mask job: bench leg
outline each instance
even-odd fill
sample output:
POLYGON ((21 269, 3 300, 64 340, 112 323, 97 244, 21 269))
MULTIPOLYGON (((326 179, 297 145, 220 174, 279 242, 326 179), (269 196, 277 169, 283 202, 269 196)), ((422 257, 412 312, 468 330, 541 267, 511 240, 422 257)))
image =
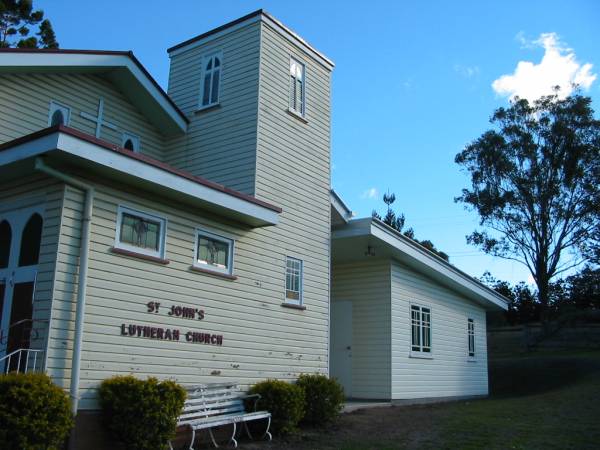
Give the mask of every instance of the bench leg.
POLYGON ((263 439, 266 435, 267 436, 269 441, 272 441, 272 435, 269 431, 271 422, 271 416, 269 416, 268 419, 268 423, 267 428, 263 436, 263 439))
POLYGON ((208 431, 212 441, 215 448, 217 448, 219 447, 216 441, 212 432, 211 428, 208 428, 208 431))
POLYGON ((236 441, 235 436, 237 429, 237 425, 234 421, 233 426, 233 431, 232 436, 230 440, 231 443, 233 443, 234 448, 237 448, 238 444, 237 439, 236 441))
POLYGON ((192 436, 189 448, 189 450, 194 450, 193 446, 195 439, 196 430, 192 428, 192 436))

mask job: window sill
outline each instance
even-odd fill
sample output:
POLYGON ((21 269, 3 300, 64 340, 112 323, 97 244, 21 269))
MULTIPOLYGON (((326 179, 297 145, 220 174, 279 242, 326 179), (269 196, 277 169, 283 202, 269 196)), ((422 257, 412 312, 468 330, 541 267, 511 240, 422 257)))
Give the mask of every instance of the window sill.
POLYGON ((237 276, 210 270, 195 266, 191 265, 189 269, 194 272, 200 273, 213 276, 222 278, 233 281, 233 280, 237 280, 237 276))
POLYGON ((280 305, 283 307, 293 309, 302 310, 306 310, 306 306, 289 303, 287 303, 285 302, 280 305))
POLYGON ((160 264, 165 265, 169 264, 169 260, 136 252, 122 249, 117 247, 111 247, 110 251, 113 253, 129 257, 140 259, 147 261, 154 262, 160 264))
POLYGON ((286 111, 288 114, 294 117, 302 122, 306 124, 308 123, 308 120, 302 115, 290 108, 289 107, 286 111))
POLYGON ((194 114, 201 114, 208 111, 215 109, 217 109, 221 107, 220 103, 209 104, 211 105, 202 106, 198 107, 194 114))
POLYGON ((467 360, 467 362, 472 363, 476 363, 477 361, 478 360, 474 357, 469 357, 467 360))
POLYGON ((430 359, 428 360, 434 359, 432 354, 425 354, 418 352, 410 352, 409 354, 409 358, 426 359, 430 359))

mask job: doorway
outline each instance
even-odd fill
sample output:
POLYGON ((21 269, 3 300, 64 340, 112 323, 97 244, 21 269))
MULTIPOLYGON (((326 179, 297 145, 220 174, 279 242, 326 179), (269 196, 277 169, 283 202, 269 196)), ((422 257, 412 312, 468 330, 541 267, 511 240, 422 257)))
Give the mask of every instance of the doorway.
MULTIPOLYGON (((43 225, 42 212, 42 207, 38 206, 4 212, 0 212, 0 358, 22 349, 29 349, 31 344, 33 324, 33 303, 40 251, 43 225)), ((21 352, 10 359, 9 368, 2 364, 0 370, 7 371, 19 370, 23 371, 27 364, 28 352, 21 352)))
POLYGON ((352 398, 352 318, 353 314, 351 301, 336 301, 331 303, 331 376, 337 379, 343 387, 346 398, 352 398))

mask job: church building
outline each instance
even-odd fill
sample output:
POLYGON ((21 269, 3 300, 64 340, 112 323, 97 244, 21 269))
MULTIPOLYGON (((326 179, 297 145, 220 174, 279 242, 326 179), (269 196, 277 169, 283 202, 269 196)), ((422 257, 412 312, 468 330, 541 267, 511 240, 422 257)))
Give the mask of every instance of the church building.
POLYGON ((2 370, 43 370, 70 394, 74 411, 97 410, 96 388, 102 380, 119 373, 168 378, 186 385, 233 380, 247 386, 268 378, 292 380, 302 373, 334 374, 342 381, 350 397, 383 400, 487 394, 485 309, 507 308, 501 297, 374 219, 356 220, 331 188, 330 151, 332 61, 262 9, 170 48, 169 89, 165 92, 130 51, 0 49, 0 365, 2 370), (453 388, 427 391, 427 377, 418 374, 419 366, 433 378, 431 386, 453 384, 453 388))

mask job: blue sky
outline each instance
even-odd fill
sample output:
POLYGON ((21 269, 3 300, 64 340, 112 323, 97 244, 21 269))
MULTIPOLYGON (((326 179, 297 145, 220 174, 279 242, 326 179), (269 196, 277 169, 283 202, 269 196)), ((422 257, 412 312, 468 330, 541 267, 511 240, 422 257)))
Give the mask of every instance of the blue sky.
POLYGON ((600 109, 600 79, 594 77, 600 70, 600 1, 510 1, 494 2, 472 1, 301 1, 177 1, 169 4, 162 1, 134 1, 34 0, 34 7, 43 9, 54 25, 61 48, 132 50, 165 90, 168 77, 168 47, 263 7, 336 62, 333 78, 333 119, 332 123, 333 187, 359 216, 369 215, 374 207, 383 211, 382 192, 396 192, 396 209, 402 211, 420 239, 429 239, 451 256, 451 262, 475 277, 488 270, 498 278, 515 282, 528 279, 528 271, 519 264, 483 255, 465 242, 465 236, 477 226, 477 217, 452 200, 469 181, 453 161, 456 153, 487 129, 492 110, 507 104, 510 94, 535 95, 549 83, 577 81, 586 86, 596 109, 600 109))

